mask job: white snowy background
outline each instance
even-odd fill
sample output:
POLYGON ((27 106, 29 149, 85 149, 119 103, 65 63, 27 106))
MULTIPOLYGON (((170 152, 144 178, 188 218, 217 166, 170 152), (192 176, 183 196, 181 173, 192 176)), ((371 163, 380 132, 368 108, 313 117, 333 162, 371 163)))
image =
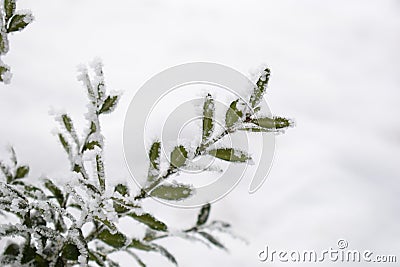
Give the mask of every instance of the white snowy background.
MULTIPOLYGON (((50 107, 67 109, 81 130, 85 123, 83 116, 86 100, 83 89, 76 79, 76 65, 90 61, 95 57, 101 57, 105 65, 106 81, 109 89, 124 91, 124 95, 115 113, 102 120, 106 143, 106 165, 109 179, 126 180, 134 186, 124 162, 122 143, 123 120, 129 103, 135 92, 146 80, 165 68, 186 62, 205 61, 220 63, 246 73, 265 62, 272 71, 267 99, 274 114, 296 118, 297 127, 278 137, 275 161, 267 181, 255 195, 246 194, 250 179, 245 179, 232 193, 214 205, 211 219, 222 219, 232 223, 236 232, 248 240, 249 244, 221 235, 230 253, 177 239, 162 240, 182 266, 267 266, 256 258, 266 244, 273 249, 296 250, 321 250, 336 246, 337 239, 346 238, 351 249, 370 250, 383 255, 396 255, 400 261, 400 115, 400 0, 350 1, 343 0, 327 1, 311 0, 187 1, 137 0, 133 1, 45 0, 19 0, 19 8, 31 9, 36 18, 35 22, 22 32, 10 37, 11 50, 3 61, 11 66, 14 76, 10 86, 0 85, 0 157, 7 158, 6 145, 13 144, 21 160, 30 164, 33 178, 45 175, 54 179, 64 180, 69 167, 66 156, 50 131, 57 125, 48 114, 50 107)), ((150 200, 146 204, 156 215, 176 227, 188 227, 196 218, 196 210, 182 210, 171 208, 150 200)), ((144 253, 142 258, 152 266, 168 266, 168 262, 158 255, 144 253)), ((133 266, 129 259, 120 257, 126 266, 133 266)), ((393 266, 397 264, 371 264, 367 266, 393 266)), ((352 264, 336 263, 331 266, 353 266, 352 264)), ((291 264, 272 263, 268 266, 283 266, 291 264)), ((314 264, 292 264, 296 266, 314 266, 314 264)))

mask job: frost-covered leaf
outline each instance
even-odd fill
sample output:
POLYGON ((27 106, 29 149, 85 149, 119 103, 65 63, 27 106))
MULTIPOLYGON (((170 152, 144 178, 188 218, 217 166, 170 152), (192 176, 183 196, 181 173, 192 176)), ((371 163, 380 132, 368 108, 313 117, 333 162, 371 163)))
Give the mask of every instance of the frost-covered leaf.
POLYGON ((83 150, 81 151, 92 150, 96 147, 96 146, 100 148, 101 148, 101 144, 97 141, 92 141, 85 143, 83 147, 83 150))
POLYGON ((105 99, 103 104, 99 111, 99 114, 104 114, 112 112, 115 108, 118 102, 119 98, 118 94, 113 96, 109 96, 105 99))
POLYGON ((2 62, 0 61, 0 82, 2 82, 6 84, 9 84, 11 79, 12 75, 10 71, 10 67, 4 64, 1 64, 2 62))
POLYGON ((78 247, 74 244, 68 243, 64 245, 62 252, 62 256, 64 259, 71 260, 77 260, 80 255, 80 253, 78 247))
POLYGON ((264 128, 275 129, 275 122, 273 118, 264 117, 264 118, 253 119, 251 122, 259 126, 264 128))
POLYGON ((196 225, 199 226, 204 225, 207 221, 209 217, 211 206, 211 205, 207 203, 208 204, 203 205, 198 215, 198 217, 196 225))
POLYGON ((146 265, 136 254, 129 250, 127 251, 129 255, 133 257, 139 265, 141 267, 146 267, 146 265))
MULTIPOLYGON (((58 257, 55 264, 55 267, 64 267, 65 265, 63 259, 62 261, 62 257, 58 257)), ((45 266, 47 267, 48 266, 46 265, 42 267, 46 267, 45 266)))
POLYGON ((18 179, 26 177, 29 172, 29 166, 23 165, 24 166, 19 166, 16 171, 15 178, 16 179, 18 179))
POLYGON ((127 202, 126 200, 121 199, 114 197, 112 197, 113 202, 113 206, 116 212, 122 214, 120 213, 125 213, 132 210, 139 208, 139 206, 135 204, 127 202))
POLYGON ((10 147, 10 154, 11 152, 10 158, 13 165, 13 166, 17 166, 18 162, 17 158, 16 153, 13 147, 10 147))
POLYGON ((226 125, 228 128, 233 126, 243 115, 243 111, 239 110, 237 106, 239 99, 237 99, 231 103, 226 113, 225 120, 226 125))
POLYGON ((7 30, 8 33, 22 30, 33 21, 34 17, 33 16, 30 12, 22 13, 21 12, 16 14, 11 18, 11 19, 9 24, 7 30))
POLYGON ((67 140, 64 136, 64 135, 60 133, 59 132, 58 137, 64 149, 67 153, 68 154, 70 153, 71 149, 71 147, 67 140))
POLYGON ((207 232, 199 231, 198 234, 199 234, 204 238, 210 242, 210 243, 219 248, 226 250, 225 246, 218 240, 214 237, 208 233, 207 232))
POLYGON ((38 212, 31 212, 30 220, 33 226, 46 226, 46 222, 42 215, 38 212))
POLYGON ((5 15, 5 19, 8 23, 8 21, 14 14, 16 7, 16 0, 4 0, 4 9, 6 16, 5 15))
MULTIPOLYGON (((7 53, 9 49, 9 43, 7 34, 4 32, 0 31, 0 55, 3 55, 7 53)), ((5 64, 1 64, 3 62, 0 62, 0 77, 1 79, 1 73, 7 71, 5 70, 9 70, 5 64)))
POLYGON ((102 159, 100 155, 96 155, 96 168, 98 180, 100 186, 101 192, 104 192, 105 188, 105 177, 104 164, 102 159))
POLYGON ((117 184, 114 189, 114 191, 119 193, 123 196, 125 196, 129 195, 129 190, 127 186, 123 184, 117 184))
POLYGON ((36 199, 42 196, 44 197, 45 195, 42 189, 39 188, 35 186, 31 185, 24 185, 25 193, 29 196, 36 199))
POLYGON ((158 141, 157 141, 153 143, 149 151, 149 156, 150 164, 148 174, 148 181, 151 182, 157 177, 159 173, 160 159, 161 147, 161 143, 158 141))
POLYGON ((257 126, 246 126, 237 130, 244 131, 259 133, 265 133, 276 132, 276 129, 266 128, 261 127, 257 126))
POLYGON ((287 128, 293 126, 293 122, 289 119, 281 117, 275 117, 271 118, 267 117, 264 117, 260 118, 256 118, 251 120, 251 122, 260 127, 260 131, 264 131, 267 132, 272 130, 281 129, 287 128))
POLYGON ((154 251, 155 249, 156 248, 152 245, 148 243, 138 239, 132 239, 131 242, 128 247, 133 248, 140 250, 147 251, 154 251))
POLYGON ((18 256, 20 247, 19 246, 18 244, 14 243, 10 243, 5 249, 3 253, 4 255, 17 256, 18 256))
POLYGON ((106 256, 99 253, 95 251, 89 251, 89 260, 96 262, 100 267, 105 267, 105 261, 107 260, 106 256))
POLYGON ((175 147, 171 154, 170 162, 172 167, 178 168, 182 166, 186 163, 186 158, 187 160, 188 153, 184 146, 180 145, 180 146, 175 147))
POLYGON ((157 187, 153 190, 150 193, 151 196, 163 199, 170 200, 181 200, 185 199, 189 197, 193 194, 193 190, 191 186, 182 184, 173 184, 171 185, 161 185, 157 187))
POLYGON ((67 229, 67 225, 66 225, 62 216, 58 216, 58 218, 55 218, 55 227, 57 231, 61 232, 65 232, 67 229))
POLYGON ((177 266, 178 264, 175 258, 168 250, 161 246, 157 244, 153 244, 156 248, 159 253, 165 257, 172 263, 177 266))
POLYGON ((123 234, 119 232, 112 234, 108 229, 104 230, 98 235, 98 239, 111 246, 118 249, 119 248, 121 248, 125 246, 127 241, 127 237, 123 234))
POLYGON ((111 259, 108 258, 107 261, 109 267, 120 267, 120 264, 116 262, 111 260, 111 259))
POLYGON ((93 216, 93 219, 105 225, 109 230, 113 232, 117 231, 117 230, 116 226, 112 222, 107 219, 104 219, 97 216, 93 216))
POLYGON ((149 151, 149 156, 151 167, 158 170, 160 162, 159 163, 160 158, 161 146, 161 142, 159 141, 155 141, 152 145, 149 151))
POLYGON ((123 214, 129 211, 130 209, 123 205, 122 205, 119 203, 115 201, 114 200, 113 206, 114 210, 119 214, 123 214))
POLYGON ((22 256, 21 263, 27 263, 35 259, 36 255, 36 248, 33 248, 28 245, 25 245, 22 252, 23 258, 22 256))
POLYGON ((234 162, 245 162, 251 159, 251 157, 246 153, 242 151, 236 149, 230 148, 222 148, 218 149, 214 149, 209 151, 208 154, 220 159, 227 161, 234 162))
POLYGON ((214 101, 211 95, 209 94, 208 94, 205 99, 203 109, 203 126, 202 137, 203 143, 210 137, 213 131, 214 127, 214 111, 215 113, 214 101))
POLYGON ((13 179, 13 175, 10 170, 9 166, 8 166, 2 162, 0 160, 0 169, 5 177, 6 177, 6 181, 7 183, 11 183, 13 179))
POLYGON ((88 191, 94 194, 96 194, 100 195, 101 193, 97 188, 97 187, 89 182, 89 181, 81 179, 78 179, 79 183, 83 185, 88 191))
POLYGON ((166 224, 157 219, 152 215, 148 213, 144 213, 139 215, 135 213, 130 213, 127 215, 142 223, 146 225, 152 229, 159 231, 164 231, 164 232, 168 230, 168 228, 166 224))
POLYGON ((61 114, 61 118, 64 126, 67 131, 71 133, 75 130, 74 129, 73 125, 72 120, 67 114, 63 114, 62 116, 61 114))
POLYGON ((252 108, 255 108, 260 102, 262 98, 266 91, 270 75, 270 71, 267 67, 260 76, 257 82, 253 92, 250 97, 250 104, 252 108))
POLYGON ((14 195, 18 197, 22 200, 24 200, 27 204, 27 199, 25 195, 25 194, 17 189, 13 186, 6 184, 2 182, 0 182, 0 196, 7 195, 14 195))
POLYGON ((49 190, 56 199, 60 205, 61 206, 63 205, 64 201, 64 196, 62 192, 51 180, 47 179, 45 179, 45 184, 44 182, 45 187, 49 190))

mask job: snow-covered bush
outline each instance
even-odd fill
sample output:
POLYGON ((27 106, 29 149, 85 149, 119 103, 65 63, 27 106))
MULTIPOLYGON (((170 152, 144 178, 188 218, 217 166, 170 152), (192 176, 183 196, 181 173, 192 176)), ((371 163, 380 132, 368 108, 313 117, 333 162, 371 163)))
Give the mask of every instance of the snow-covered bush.
POLYGON ((0 239, 7 244, 0 257, 0 264, 14 266, 120 266, 108 256, 116 252, 125 252, 140 266, 147 266, 140 258, 140 253, 155 252, 167 258, 171 263, 176 265, 177 261, 171 253, 155 241, 161 239, 176 236, 224 249, 224 245, 213 235, 216 231, 230 232, 230 224, 220 221, 208 221, 211 205, 207 204, 200 209, 195 225, 187 229, 173 230, 164 222, 142 209, 143 200, 151 195, 177 201, 191 196, 190 185, 169 186, 162 183, 180 172, 179 168, 186 164, 188 155, 199 157, 206 154, 231 162, 245 162, 251 158, 245 151, 236 151, 232 148, 207 149, 228 134, 243 130, 261 132, 277 132, 291 126, 290 120, 281 117, 265 118, 257 118, 258 106, 265 92, 269 77, 269 70, 265 69, 259 79, 249 100, 250 106, 242 105, 239 99, 232 102, 226 113, 226 130, 215 138, 210 138, 213 131, 214 101, 211 95, 207 95, 204 102, 203 118, 202 141, 195 151, 189 151, 183 146, 177 146, 171 152, 170 168, 166 171, 160 171, 160 151, 162 144, 158 141, 154 142, 149 152, 148 186, 135 195, 127 185, 121 184, 108 188, 103 159, 103 151, 104 145, 100 122, 101 117, 110 113, 116 108, 120 95, 106 90, 101 62, 97 62, 92 65, 95 76, 91 79, 87 68, 82 66, 78 78, 83 84, 88 95, 87 127, 82 136, 77 133, 72 120, 66 113, 55 114, 60 127, 57 136, 70 161, 72 179, 63 184, 57 185, 50 179, 43 179, 40 184, 28 182, 29 167, 18 162, 15 151, 11 148, 10 163, 0 162, 0 168, 4 178, 0 183, 0 214, 3 218, 0 228, 0 239), (143 224, 147 228, 145 236, 128 236, 119 230, 118 223, 122 218, 129 218, 143 224))

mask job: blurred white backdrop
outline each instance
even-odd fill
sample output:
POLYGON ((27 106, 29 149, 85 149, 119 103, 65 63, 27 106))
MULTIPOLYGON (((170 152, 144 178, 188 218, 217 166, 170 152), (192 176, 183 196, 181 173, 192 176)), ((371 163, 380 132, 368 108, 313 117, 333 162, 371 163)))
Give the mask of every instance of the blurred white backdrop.
MULTIPOLYGON (((103 120, 106 149, 105 153, 108 176, 116 180, 126 180, 134 186, 124 162, 122 147, 123 121, 127 107, 136 90, 148 79, 163 69, 186 62, 207 61, 223 64, 245 73, 265 62, 272 70, 267 100, 274 114, 296 118, 297 127, 278 137, 275 161, 267 181, 255 195, 247 194, 248 180, 244 181, 228 196, 214 205, 211 217, 231 222, 236 232, 248 240, 249 244, 223 236, 230 253, 175 239, 163 240, 182 266, 267 266, 257 260, 258 252, 268 245, 273 249, 298 250, 312 249, 319 250, 335 247, 339 238, 345 238, 352 249, 368 249, 380 254, 396 255, 400 261, 400 163, 400 90, 400 2, 396 0, 374 1, 321 1, 315 0, 251 1, 169 1, 153 0, 139 1, 39 0, 35 1, 19 0, 19 8, 31 9, 36 18, 35 22, 22 32, 10 37, 11 50, 3 60, 12 67, 13 78, 10 86, 0 85, 0 157, 7 157, 6 146, 12 143, 23 161, 30 164, 33 177, 44 175, 62 180, 69 169, 66 157, 51 131, 57 125, 48 114, 50 107, 67 109, 82 130, 86 99, 83 88, 76 80, 76 66, 98 57, 103 58, 108 88, 123 91, 124 95, 117 111, 103 120)), ((190 225, 196 216, 196 210, 181 210, 167 207, 150 200, 145 205, 172 225, 183 227, 190 225)), ((143 259, 151 266, 167 266, 167 261, 155 254, 143 254, 143 259)), ((125 266, 132 266, 128 259, 123 259, 125 266)), ((283 266, 288 264, 273 263, 268 266, 283 266)), ((334 266, 348 266, 352 264, 335 263, 334 266)))

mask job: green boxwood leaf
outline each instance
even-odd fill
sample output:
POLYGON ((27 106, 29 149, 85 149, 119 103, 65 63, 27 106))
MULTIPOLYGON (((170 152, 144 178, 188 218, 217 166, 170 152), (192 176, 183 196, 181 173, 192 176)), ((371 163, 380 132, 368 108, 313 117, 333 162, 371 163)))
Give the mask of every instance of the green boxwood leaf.
POLYGON ((100 148, 101 148, 101 146, 99 142, 97 141, 93 141, 85 143, 85 145, 83 147, 83 151, 89 150, 93 150, 96 146, 100 148))
POLYGON ((113 232, 117 230, 117 229, 113 222, 112 222, 107 219, 103 219, 98 217, 99 216, 94 216, 93 219, 96 219, 94 220, 98 221, 106 226, 109 230, 113 231, 113 232))
POLYGON ((59 133, 58 136, 59 139, 64 149, 67 153, 68 154, 70 153, 71 149, 71 147, 67 140, 63 135, 64 134, 59 133))
POLYGON ((158 141, 157 141, 153 143, 149 151, 149 156, 150 164, 148 174, 148 181, 154 181, 154 179, 158 176, 159 172, 160 159, 161 147, 161 143, 158 141))
POLYGON ((250 104, 252 108, 254 108, 258 105, 266 91, 270 75, 270 70, 267 68, 266 68, 260 77, 257 82, 253 92, 251 96, 250 97, 250 104))
POLYGON ((177 184, 173 185, 161 185, 157 187, 153 190, 150 193, 151 196, 167 200, 181 200, 185 199, 189 197, 193 194, 193 189, 188 185, 180 184, 177 184))
POLYGON ((221 148, 219 149, 214 149, 209 151, 208 154, 220 159, 227 161, 234 162, 245 162, 251 159, 245 152, 231 148, 221 148))
POLYGON ((150 228, 159 231, 167 231, 168 229, 167 225, 154 217, 151 214, 147 213, 146 213, 139 215, 135 213, 131 213, 127 215, 138 221, 146 225, 150 228))
POLYGON ((267 117, 265 117, 261 118, 253 119, 251 122, 263 128, 270 129, 279 129, 291 127, 292 123, 289 119, 281 117, 275 117, 271 118, 267 117))
POLYGON ((56 199, 60 205, 61 206, 63 205, 64 201, 64 196, 62 192, 51 180, 47 179, 45 179, 45 184, 44 182, 45 187, 49 190, 56 199))
POLYGON ((150 163, 152 167, 153 168, 158 170, 159 168, 159 161, 161 149, 161 143, 158 141, 157 141, 153 143, 150 149, 149 154, 150 163))
POLYGON ((62 252, 62 256, 64 259, 71 260, 77 260, 80 255, 80 253, 78 247, 74 244, 68 243, 64 245, 62 252))
POLYGON ((22 263, 27 263, 35 259, 36 253, 36 248, 33 248, 27 245, 25 245, 25 246, 22 253, 23 255, 21 262, 22 263))
POLYGON ((186 161, 188 154, 184 146, 180 145, 180 146, 175 147, 171 154, 170 162, 172 167, 178 168, 182 166, 186 163, 186 161))
POLYGON ((10 167, 5 164, 4 163, 0 161, 0 169, 2 173, 3 173, 6 178, 7 183, 11 183, 14 177, 13 176, 13 175, 10 170, 10 167))
POLYGON ((243 112, 240 110, 238 110, 237 106, 239 99, 237 99, 231 103, 226 113, 225 120, 226 125, 228 128, 233 126, 243 115, 243 112))
POLYGON ((204 225, 207 221, 209 217, 211 206, 211 205, 207 203, 208 204, 203 205, 198 215, 198 217, 196 225, 199 226, 204 225))
POLYGON ((147 251, 153 251, 157 249, 153 246, 153 245, 137 239, 132 239, 132 240, 128 247, 133 248, 140 250, 147 251))
MULTIPOLYGON (((7 35, 5 32, 1 32, 0 30, 0 55, 4 55, 5 54, 9 51, 9 43, 7 35)), ((9 71, 9 67, 8 67, 0 61, 0 78, 1 80, 1 75, 7 71, 9 71)))
POLYGON ((19 248, 20 249, 18 244, 14 243, 10 243, 6 248, 3 253, 4 255, 17 256, 18 256, 19 252, 19 248))
POLYGON ((266 128, 260 127, 256 127, 250 126, 252 127, 245 127, 238 129, 242 131, 255 132, 266 132, 266 133, 270 132, 274 132, 277 130, 273 129, 266 128))
POLYGON ((134 253, 132 251, 128 251, 128 254, 134 258, 139 265, 141 267, 146 267, 146 264, 138 257, 140 256, 138 256, 134 253))
POLYGON ((99 111, 99 114, 104 114, 112 112, 115 108, 119 99, 119 96, 117 95, 113 95, 115 96, 108 96, 104 101, 102 106, 99 111))
POLYGON ((29 172, 29 166, 23 165, 25 166, 19 166, 16 171, 15 179, 18 179, 26 177, 29 172))
POLYGON ((7 22, 14 14, 16 7, 16 0, 4 0, 4 9, 6 16, 5 18, 7 22))
POLYGON ((199 234, 204 238, 210 242, 210 243, 219 248, 226 250, 225 246, 218 240, 214 237, 208 233, 207 232, 199 231, 198 234, 199 234))
POLYGON ((156 244, 154 244, 154 245, 159 253, 165 257, 172 263, 177 266, 178 264, 175 258, 168 250, 161 246, 156 244))
POLYGON ((264 118, 253 119, 251 122, 261 127, 271 129, 275 129, 275 122, 273 118, 264 117, 264 118))
POLYGON ((78 179, 79 183, 85 187, 89 192, 100 195, 101 193, 96 186, 92 184, 86 180, 80 179, 78 179))
POLYGON ((129 195, 129 190, 127 186, 123 184, 117 184, 114 189, 114 192, 118 192, 119 193, 123 196, 125 196, 129 195))
POLYGON ((89 260, 94 261, 101 267, 105 267, 106 266, 104 262, 106 261, 106 256, 103 255, 95 251, 89 251, 89 260))
POLYGON ((61 118, 64 125, 67 131, 71 133, 75 130, 74 129, 73 125, 72 120, 67 114, 63 114, 62 116, 61 114, 61 118))
POLYGON ((211 95, 209 94, 208 94, 205 99, 203 109, 203 128, 202 137, 203 143, 210 137, 213 131, 214 125, 214 114, 215 110, 214 101, 211 95))
MULTIPOLYGON (((10 79, 12 75, 10 72, 10 67, 6 65, 2 64, 4 65, 1 64, 2 62, 0 61, 0 82, 7 84, 10 82, 10 79)), ((0 35, 1 37, 1 33, 0 35)), ((1 42, 0 44, 1 46, 1 42)))
POLYGON ((125 246, 127 241, 127 237, 123 234, 119 232, 117 232, 114 234, 113 234, 108 230, 104 230, 98 235, 98 239, 115 248, 121 248, 125 246))
MULTIPOLYGON (((55 262, 55 267, 64 267, 65 265, 63 260, 62 257, 58 257, 56 263, 55 262)), ((45 266, 47 267, 49 265, 45 266)))
POLYGON ((22 30, 33 21, 33 16, 29 13, 24 13, 26 14, 21 13, 20 14, 16 14, 12 17, 8 26, 7 31, 8 33, 22 30))

